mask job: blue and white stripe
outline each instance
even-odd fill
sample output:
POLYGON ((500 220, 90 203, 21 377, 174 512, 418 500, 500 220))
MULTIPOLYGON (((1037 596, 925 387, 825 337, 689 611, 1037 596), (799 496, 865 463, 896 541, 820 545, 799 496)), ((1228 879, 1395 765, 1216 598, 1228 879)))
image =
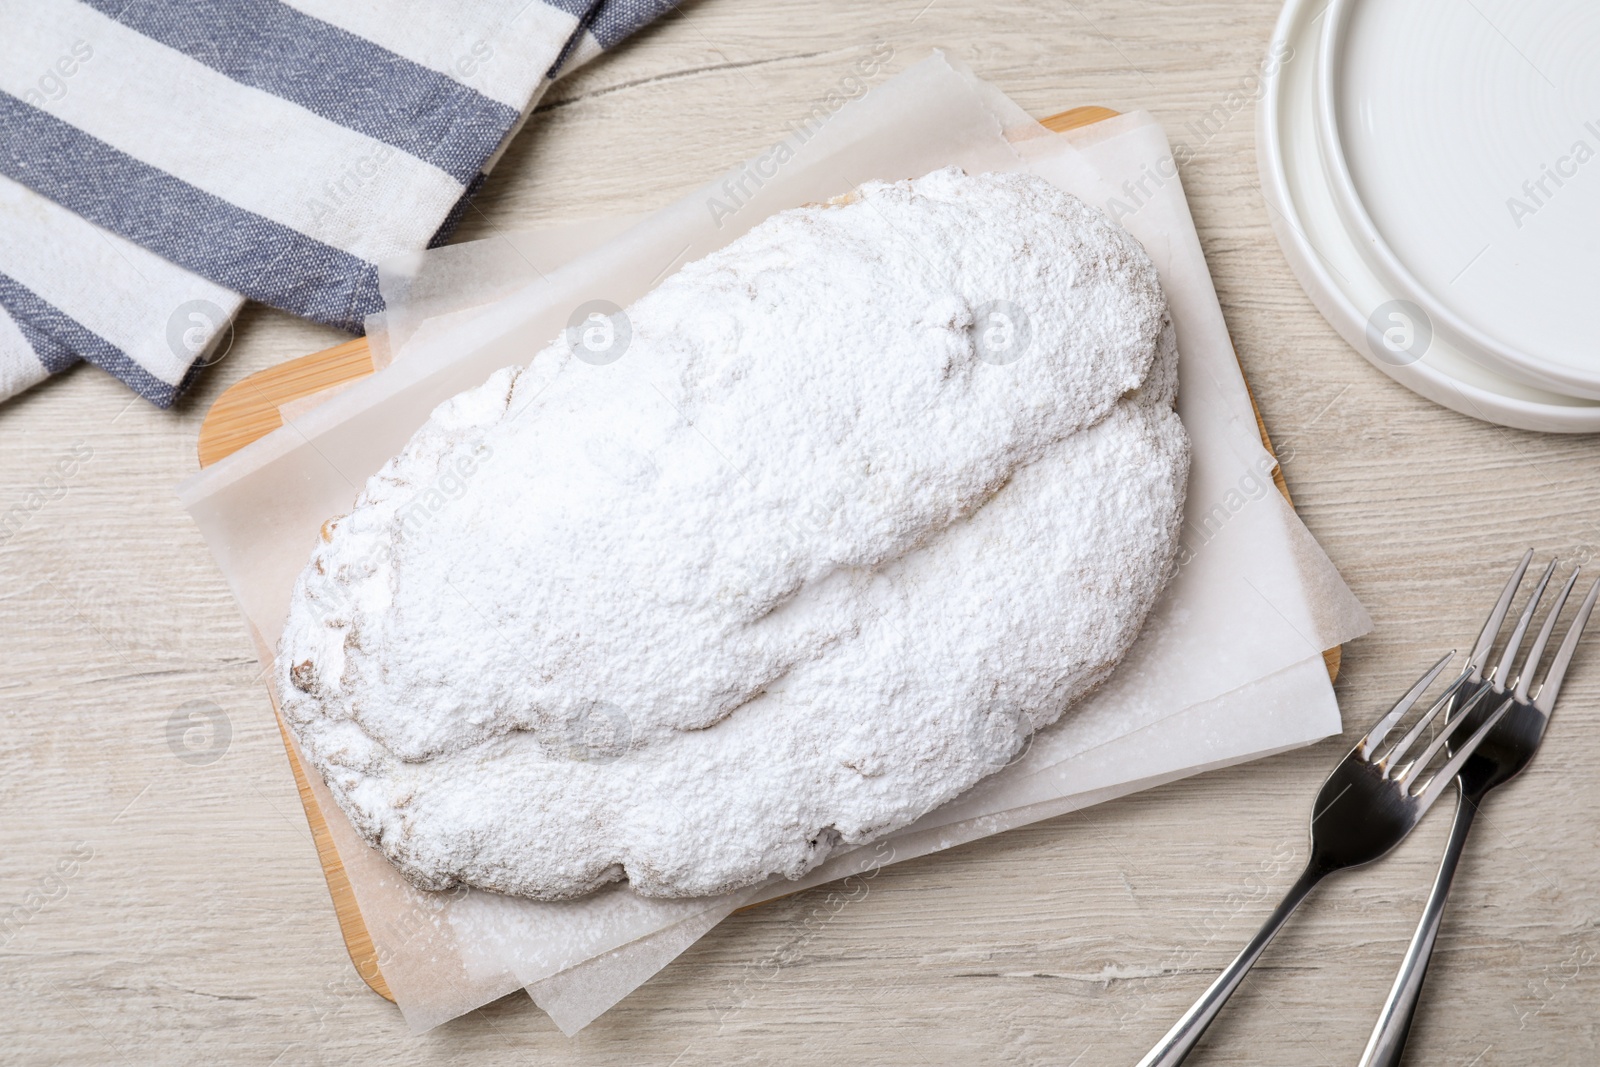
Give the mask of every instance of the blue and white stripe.
POLYGON ((245 297, 355 332, 380 307, 376 263, 444 239, 499 152, 550 82, 675 5, 661 0, 0 0, 0 399, 81 360, 109 370, 157 405, 172 404, 245 297))

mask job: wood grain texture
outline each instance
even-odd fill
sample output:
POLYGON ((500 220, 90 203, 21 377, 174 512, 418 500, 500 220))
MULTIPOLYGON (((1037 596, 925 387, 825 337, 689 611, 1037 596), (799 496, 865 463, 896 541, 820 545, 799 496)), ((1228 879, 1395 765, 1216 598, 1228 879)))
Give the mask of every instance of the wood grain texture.
POLYGON ((209 465, 283 426, 279 406, 374 373, 371 355, 366 338, 358 337, 327 349, 296 358, 248 376, 224 391, 212 404, 197 436, 197 450, 200 467, 209 465))
POLYGON ((274 709, 287 758, 315 845, 318 857, 335 911, 343 941, 357 974, 376 993, 392 1003, 395 999, 381 971, 380 958, 329 829, 327 819, 310 786, 305 768, 292 746, 288 732, 274 701, 274 709))
MULTIPOLYGON (((1276 248, 1256 177, 1251 88, 1277 12, 1276 3, 993 2, 757 3, 695 0, 612 55, 556 86, 475 201, 460 237, 661 206, 774 142, 881 39, 893 45, 897 70, 942 45, 1039 115, 1074 99, 1152 111, 1192 153, 1181 174, 1229 326, 1303 516, 1375 618, 1376 633, 1348 646, 1337 687, 1349 726, 1341 740, 1175 784, 886 870, 847 898, 826 887, 733 916, 628 1000, 570 1042, 518 993, 422 1037, 360 981, 346 954, 251 646, 232 599, 171 487, 194 470, 198 424, 222 391, 249 375, 346 338, 255 306, 243 313, 232 350, 176 412, 155 412, 97 369, 82 367, 0 406, 0 643, 0 1022, 6 1063, 699 1065, 837 1062, 867 1066, 1134 1063, 1254 930, 1303 857, 1310 800, 1321 775, 1378 709, 1441 650, 1471 639, 1504 572, 1525 546, 1586 560, 1600 543, 1600 442, 1498 429, 1440 409, 1396 386, 1349 349, 1313 309, 1276 248), (211 706, 228 735, 199 728, 211 706)), ((1454 892, 1415 1031, 1412 1062, 1480 1066, 1592 1062, 1600 1027, 1600 657, 1582 651, 1539 759, 1484 807, 1454 892)), ((1332 881, 1304 906, 1206 1037, 1194 1064, 1353 1064, 1426 895, 1447 826, 1439 814, 1390 859, 1332 881)))

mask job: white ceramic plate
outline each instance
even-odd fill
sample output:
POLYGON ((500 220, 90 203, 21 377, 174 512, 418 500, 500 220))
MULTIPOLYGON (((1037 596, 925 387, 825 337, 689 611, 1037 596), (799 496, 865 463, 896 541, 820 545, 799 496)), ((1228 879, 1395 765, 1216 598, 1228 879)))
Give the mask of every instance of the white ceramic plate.
MULTIPOLYGON (((1591 59, 1600 29, 1596 0, 1539 0, 1511 8, 1459 5, 1485 27, 1481 33, 1456 16, 1424 18, 1450 5, 1434 0, 1289 0, 1275 31, 1265 91, 1257 112, 1258 158, 1274 230, 1300 282, 1333 326, 1372 363, 1423 396, 1470 416, 1520 428, 1560 432, 1600 432, 1600 403, 1575 396, 1571 383, 1600 396, 1600 345, 1591 314, 1600 284, 1600 218, 1599 157, 1564 166, 1576 173, 1551 195, 1515 229, 1505 200, 1524 191, 1512 184, 1497 200, 1485 198, 1497 179, 1471 161, 1486 153, 1504 171, 1546 141, 1507 135, 1509 128, 1561 128, 1564 101, 1595 97, 1594 124, 1600 130, 1600 64, 1591 59), (1535 9, 1568 28, 1575 52, 1591 47, 1589 62, 1561 60, 1564 51, 1530 42, 1547 74, 1573 90, 1508 89, 1520 75, 1482 71, 1500 60, 1462 58, 1489 47, 1485 33, 1517 55, 1490 18, 1527 37, 1520 12, 1535 9), (1537 222, 1548 258, 1531 261, 1520 243, 1537 222), (1441 148, 1430 122, 1473 139, 1453 149, 1441 148), (1503 218, 1515 237, 1483 241, 1503 218), (1341 40, 1323 41, 1330 24, 1348 27, 1341 40), (1397 70, 1370 70, 1362 54, 1397 70), (1561 392, 1534 383, 1553 384, 1551 371, 1560 376, 1561 392), (1338 64, 1324 79, 1319 58, 1338 64)), ((1570 146, 1544 156, 1553 168, 1570 146)), ((1600 136, 1585 138, 1600 154, 1600 136)))

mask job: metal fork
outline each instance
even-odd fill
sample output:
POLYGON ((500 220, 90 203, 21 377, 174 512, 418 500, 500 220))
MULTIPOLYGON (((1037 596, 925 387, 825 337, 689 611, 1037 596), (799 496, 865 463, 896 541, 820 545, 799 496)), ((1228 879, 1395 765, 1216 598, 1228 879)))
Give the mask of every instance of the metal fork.
POLYGON ((1395 745, 1380 758, 1373 758, 1382 741, 1429 689, 1455 655, 1451 651, 1434 664, 1334 769, 1317 795, 1310 826, 1311 848, 1307 866, 1256 936, 1147 1055, 1137 1067, 1172 1067, 1184 1060, 1251 967, 1303 899, 1329 873, 1375 861, 1402 841, 1444 791, 1510 706, 1510 701, 1491 712, 1435 773, 1419 784, 1423 772, 1451 737, 1458 735, 1469 714, 1490 691, 1485 685, 1459 702, 1458 714, 1415 758, 1402 762, 1442 711, 1451 706, 1470 683, 1473 671, 1464 669, 1395 745))
MULTIPOLYGON (((1579 572, 1575 567, 1552 605, 1519 674, 1511 674, 1513 661, 1557 563, 1552 559, 1528 601, 1497 664, 1484 675, 1493 645, 1534 553, 1528 551, 1504 589, 1469 656, 1469 686, 1492 694, 1489 700, 1480 702, 1476 713, 1507 703, 1510 709, 1461 768, 1458 779, 1460 794, 1450 838, 1422 917, 1361 1060, 1360 1067, 1397 1067, 1402 1055, 1442 917, 1444 905, 1473 820, 1487 793, 1517 775, 1531 760, 1541 742, 1567 670, 1600 591, 1600 580, 1593 584, 1569 626, 1564 639, 1542 682, 1534 688, 1533 676, 1579 572)), ((1469 717, 1456 712, 1454 717, 1465 720, 1469 717)))

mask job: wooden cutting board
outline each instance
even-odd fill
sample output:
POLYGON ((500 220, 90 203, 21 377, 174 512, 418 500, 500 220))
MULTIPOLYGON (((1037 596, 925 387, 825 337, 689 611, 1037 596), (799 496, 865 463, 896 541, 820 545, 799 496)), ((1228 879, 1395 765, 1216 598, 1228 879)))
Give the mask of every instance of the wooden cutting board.
MULTIPOLYGON (((200 467, 208 466, 282 426, 279 406, 370 376, 375 371, 365 338, 358 338, 340 345, 289 361, 247 377, 224 391, 213 404, 199 429, 198 450, 200 467)), ((280 717, 279 727, 349 954, 360 976, 378 995, 394 1000, 379 967, 378 955, 321 810, 280 717)), ((1041 120, 1051 130, 1063 132, 1116 116, 1118 112, 1103 107, 1087 106, 1068 110, 1041 120)), ((1330 677, 1336 677, 1340 660, 1339 647, 1324 652, 1330 677)), ((1280 469, 1274 468, 1273 477, 1278 489, 1293 506, 1280 469)), ((1255 416, 1264 446, 1272 453, 1271 443, 1257 407, 1255 416)))

